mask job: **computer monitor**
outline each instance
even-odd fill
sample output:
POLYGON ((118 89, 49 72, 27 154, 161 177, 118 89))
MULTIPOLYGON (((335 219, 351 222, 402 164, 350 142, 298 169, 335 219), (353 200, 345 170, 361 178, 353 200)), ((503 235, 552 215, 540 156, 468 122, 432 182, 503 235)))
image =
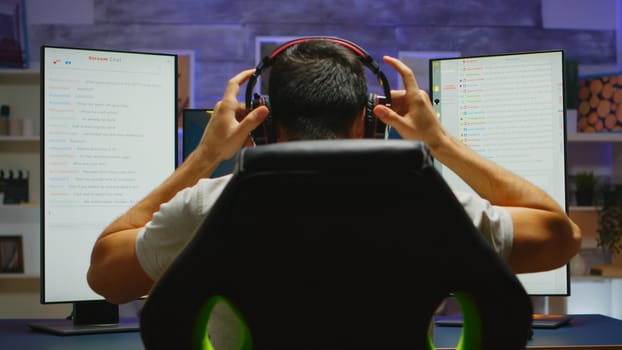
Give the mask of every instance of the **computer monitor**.
MULTIPOLYGON (((180 163, 184 161, 195 148, 196 148, 200 141, 206 126, 214 110, 210 108, 191 108, 182 110, 182 129, 181 133, 182 143, 182 158, 180 159, 180 163)), ((235 162, 235 156, 220 163, 211 176, 212 178, 233 173, 235 162)))
POLYGON ((107 225, 155 188, 175 170, 177 150, 176 115, 177 99, 177 55, 168 54, 47 46, 41 46, 41 53, 41 222, 41 303, 74 303, 73 321, 35 324, 33 328, 66 334, 85 332, 125 331, 124 325, 118 323, 118 306, 107 303, 89 287, 86 277, 92 249, 97 238, 107 225), (96 315, 108 315, 112 319, 91 320, 86 312, 96 315), (109 323, 110 327, 88 327, 90 323, 109 323))
MULTIPOLYGON (((548 51, 430 59, 430 94, 433 104, 444 127, 455 137, 483 156, 524 177, 550 194, 567 211, 565 104, 564 79, 564 53, 561 49, 548 51)), ((550 271, 517 275, 529 295, 536 296, 570 295, 568 265, 550 271)), ((458 176, 441 164, 437 163, 440 172, 451 187, 456 190, 473 191, 458 176)))
POLYGON ((194 108, 190 109, 182 109, 182 127, 180 135, 182 140, 181 145, 181 157, 179 160, 180 165, 197 146, 201 139, 207 124, 213 112, 213 109, 205 108, 194 108))

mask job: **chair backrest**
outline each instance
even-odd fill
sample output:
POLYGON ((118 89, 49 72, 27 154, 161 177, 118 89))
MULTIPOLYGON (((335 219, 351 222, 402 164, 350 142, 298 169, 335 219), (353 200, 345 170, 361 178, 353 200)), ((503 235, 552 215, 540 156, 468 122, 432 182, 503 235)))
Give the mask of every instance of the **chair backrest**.
POLYGON ((206 319, 216 300, 223 297, 239 312, 251 334, 246 345, 255 349, 338 349, 360 347, 434 349, 427 332, 435 310, 448 295, 455 294, 459 297, 465 320, 460 349, 523 349, 529 337, 532 314, 531 301, 515 275, 484 240, 434 166, 423 144, 401 140, 335 140, 288 142, 245 149, 238 154, 235 174, 195 236, 153 289, 144 306, 141 317, 141 334, 147 349, 166 348, 193 349, 208 348, 206 319))

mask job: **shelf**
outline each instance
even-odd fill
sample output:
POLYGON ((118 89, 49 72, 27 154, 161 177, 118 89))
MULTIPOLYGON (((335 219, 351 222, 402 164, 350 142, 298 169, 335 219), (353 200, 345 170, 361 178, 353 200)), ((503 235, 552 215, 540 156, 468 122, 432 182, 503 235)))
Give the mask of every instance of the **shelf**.
POLYGON ((585 275, 574 275, 570 278, 574 281, 583 281, 588 282, 592 281, 597 282, 601 282, 613 279, 618 279, 622 278, 622 277, 605 276, 591 275, 587 274, 585 275))
POLYGON ((7 204, 0 204, 0 222, 4 223, 11 222, 33 222, 38 223, 40 219, 40 207, 38 203, 33 203, 31 204, 23 204, 19 205, 17 204, 13 205, 7 204))
POLYGON ((599 209, 599 207, 595 206, 569 206, 568 209, 569 211, 573 211, 578 212, 578 211, 587 212, 591 212, 598 211, 599 209))
POLYGON ((34 87, 38 89, 40 81, 40 76, 39 69, 34 69, 0 69, 0 83, 8 87, 10 85, 25 85, 34 87))
POLYGON ((34 74, 39 75, 40 73, 40 65, 41 64, 37 63, 35 64, 31 64, 29 68, 24 69, 18 68, 0 68, 0 74, 5 75, 29 75, 34 74))
MULTIPOLYGON (((0 158, 4 164, 7 161, 6 156, 12 153, 23 153, 38 154, 40 151, 40 140, 39 136, 0 136, 0 158)), ((27 163, 23 158, 19 163, 27 163)))
POLYGON ((16 273, 0 273, 0 277, 3 281, 1 282, 6 283, 7 283, 6 279, 37 279, 41 276, 37 273, 26 273, 18 272, 16 273))
POLYGON ((37 136, 0 136, 0 142, 39 142, 41 137, 37 136))
POLYGON ((586 133, 567 133, 567 141, 570 142, 622 142, 622 133, 614 132, 590 132, 586 133))

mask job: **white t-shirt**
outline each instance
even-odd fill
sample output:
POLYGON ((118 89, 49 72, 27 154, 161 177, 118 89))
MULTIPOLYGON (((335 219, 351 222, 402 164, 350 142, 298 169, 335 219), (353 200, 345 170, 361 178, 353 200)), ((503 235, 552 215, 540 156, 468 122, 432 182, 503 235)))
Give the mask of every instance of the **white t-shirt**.
MULTIPOLYGON (((161 205, 160 210, 154 214, 153 218, 138 235, 136 241, 136 251, 139 262, 143 269, 152 280, 157 281, 194 235, 214 203, 230 180, 231 174, 222 177, 200 180, 195 186, 187 188, 181 191, 167 203, 161 205)), ((513 237, 513 228, 510 214, 504 208, 491 205, 488 201, 470 193, 456 192, 456 196, 475 225, 483 235, 485 239, 502 258, 507 260, 512 247, 513 237)))

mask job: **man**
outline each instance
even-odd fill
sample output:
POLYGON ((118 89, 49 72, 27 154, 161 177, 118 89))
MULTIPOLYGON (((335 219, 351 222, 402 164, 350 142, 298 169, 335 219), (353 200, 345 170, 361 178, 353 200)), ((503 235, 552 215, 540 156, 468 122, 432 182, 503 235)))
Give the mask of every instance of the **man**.
MULTIPOLYGON (((217 104, 199 145, 186 161, 159 187, 107 227, 98 239, 93 250, 88 280, 92 288, 112 303, 125 303, 147 294, 158 279, 190 239, 231 176, 207 179, 220 162, 233 156, 246 143, 249 133, 261 124, 270 111, 264 105, 246 113, 237 100, 240 87, 255 73, 252 69, 241 72, 229 81, 222 100, 217 104)), ((475 224, 490 244, 509 264, 516 273, 543 271, 564 265, 579 249, 581 237, 580 230, 568 217, 563 209, 545 192, 520 177, 485 159, 448 134, 441 125, 426 93, 420 89, 411 70, 396 58, 384 57, 384 61, 401 75, 406 90, 392 92, 392 107, 376 105, 373 112, 379 119, 396 129, 403 138, 425 142, 433 156, 451 169, 476 191, 479 196, 462 193, 455 193, 475 224)), ((307 139, 356 138, 363 135, 367 88, 364 71, 359 57, 343 45, 324 40, 310 40, 287 48, 275 57, 271 72, 269 89, 271 112, 276 124, 278 142, 307 139)))

